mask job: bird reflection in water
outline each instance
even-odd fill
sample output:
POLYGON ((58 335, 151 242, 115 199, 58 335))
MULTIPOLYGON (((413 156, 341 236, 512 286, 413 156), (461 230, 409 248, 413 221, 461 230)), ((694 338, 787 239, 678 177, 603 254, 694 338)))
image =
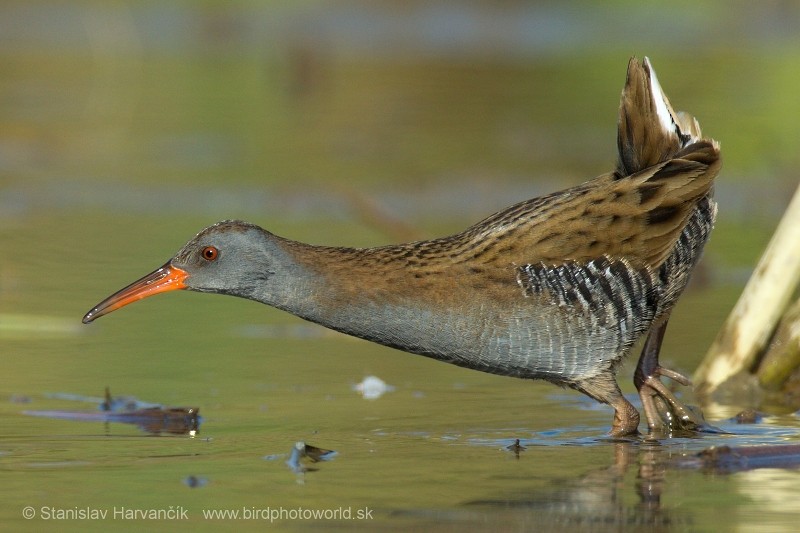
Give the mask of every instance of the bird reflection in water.
MULTIPOLYGON (((516 516, 515 523, 527 523, 539 530, 547 530, 549 524, 560 528, 588 530, 613 530, 619 526, 633 526, 646 528, 650 531, 668 530, 674 527, 691 523, 691 518, 683 514, 677 515, 662 507, 661 498, 670 456, 658 441, 648 441, 642 442, 627 441, 612 443, 613 463, 609 466, 592 471, 576 480, 567 482, 559 481, 556 486, 538 490, 522 497, 515 497, 472 501, 467 504, 470 508, 493 508, 514 509, 522 512, 516 516), (637 469, 635 487, 638 498, 634 503, 623 495, 628 485, 623 481, 632 467, 637 469)), ((507 449, 518 453, 526 448, 516 443, 507 449)), ((529 448, 526 458, 533 457, 529 448)))

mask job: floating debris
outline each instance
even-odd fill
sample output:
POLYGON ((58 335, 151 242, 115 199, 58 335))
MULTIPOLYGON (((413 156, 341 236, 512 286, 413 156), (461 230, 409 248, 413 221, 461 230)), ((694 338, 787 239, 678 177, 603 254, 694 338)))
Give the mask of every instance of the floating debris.
POLYGON ((206 486, 208 483, 208 479, 200 476, 190 475, 183 480, 184 484, 191 488, 200 488, 206 486))
POLYGON ((753 424, 760 423, 763 419, 763 414, 759 412, 754 409, 745 409, 739 413, 732 419, 735 423, 740 424, 753 424))
POLYGON ((192 407, 167 407, 157 404, 143 402, 131 397, 112 397, 107 387, 104 398, 96 398, 64 393, 49 394, 48 397, 52 398, 93 403, 97 404, 101 412, 91 412, 62 410, 22 411, 25 415, 67 420, 84 421, 116 422, 136 425, 143 431, 153 434, 196 435, 201 421, 198 408, 192 407))
POLYGON ((516 456, 518 458, 521 451, 525 451, 527 448, 520 443, 520 439, 516 438, 514 443, 506 447, 506 449, 513 452, 516 456))
POLYGON ((117 422, 136 425, 143 431, 154 434, 168 433, 169 434, 195 436, 199 427, 200 419, 197 408, 151 408, 134 411, 118 413, 100 412, 86 412, 59 410, 23 411, 25 415, 57 419, 80 421, 117 422))
POLYGON ((27 404, 32 402, 32 398, 30 396, 24 395, 12 394, 9 398, 9 402, 16 404, 27 404))
POLYGON ((319 470, 317 468, 308 466, 303 464, 304 460, 311 463, 316 463, 322 461, 327 461, 333 459, 338 453, 332 450, 328 450, 309 445, 302 441, 297 441, 291 451, 290 456, 286 463, 293 472, 298 473, 302 473, 319 470))
POLYGON ((353 386, 353 390, 361 394, 364 399, 372 400, 377 399, 387 392, 391 392, 395 390, 395 387, 391 386, 376 376, 367 376, 359 383, 353 386))

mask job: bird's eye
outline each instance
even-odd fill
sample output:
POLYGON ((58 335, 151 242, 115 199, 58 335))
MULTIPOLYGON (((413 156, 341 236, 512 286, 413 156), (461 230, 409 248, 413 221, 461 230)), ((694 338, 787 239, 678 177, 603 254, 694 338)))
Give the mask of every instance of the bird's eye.
POLYGON ((217 259, 219 252, 217 248, 213 246, 207 246, 202 249, 201 254, 204 259, 208 261, 213 261, 217 259))

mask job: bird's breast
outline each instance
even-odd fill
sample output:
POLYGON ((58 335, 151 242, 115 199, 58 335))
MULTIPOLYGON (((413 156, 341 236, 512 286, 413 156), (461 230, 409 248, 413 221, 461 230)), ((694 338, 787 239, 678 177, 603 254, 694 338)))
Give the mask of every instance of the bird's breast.
POLYGON ((496 374, 567 382, 592 376, 623 355, 620 347, 628 344, 624 325, 610 325, 603 316, 574 313, 542 298, 520 296, 515 303, 467 300, 445 306, 422 305, 418 302, 400 301, 389 303, 363 302, 322 322, 327 327, 384 345, 464 367, 496 374))

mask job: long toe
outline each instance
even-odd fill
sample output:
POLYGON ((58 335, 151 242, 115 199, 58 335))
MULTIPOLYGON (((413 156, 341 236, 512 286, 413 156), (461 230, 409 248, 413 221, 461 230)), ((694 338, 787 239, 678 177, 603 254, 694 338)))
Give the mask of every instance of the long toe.
POLYGON ((658 375, 669 378, 685 386, 691 386, 692 384, 690 379, 684 375, 678 372, 666 368, 659 365, 654 372, 658 375))
POLYGON ((650 431, 678 430, 695 431, 703 427, 705 423, 701 416, 697 415, 693 410, 682 403, 660 380, 658 376, 650 376, 644 380, 639 390, 650 431))

